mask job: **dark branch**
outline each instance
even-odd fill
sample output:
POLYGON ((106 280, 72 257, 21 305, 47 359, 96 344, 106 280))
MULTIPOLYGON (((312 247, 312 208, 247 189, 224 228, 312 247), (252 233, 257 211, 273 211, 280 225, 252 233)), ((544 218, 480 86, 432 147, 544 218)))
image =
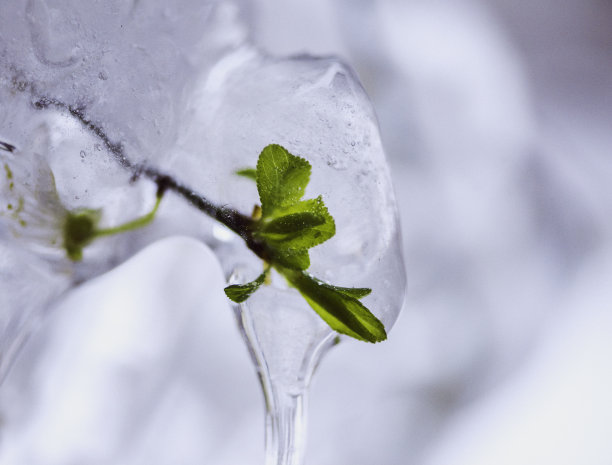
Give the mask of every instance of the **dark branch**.
POLYGON ((3 150, 8 152, 11 153, 16 149, 16 147, 6 142, 0 141, 0 150, 3 150))
POLYGON ((100 139, 104 145, 114 156, 117 162, 122 166, 129 169, 133 169, 136 167, 126 158, 122 143, 113 143, 105 132, 101 128, 85 117, 84 110, 80 108, 65 104, 65 103, 55 99, 46 97, 43 97, 34 102, 35 109, 44 109, 52 107, 65 110, 76 119, 88 130, 100 139))

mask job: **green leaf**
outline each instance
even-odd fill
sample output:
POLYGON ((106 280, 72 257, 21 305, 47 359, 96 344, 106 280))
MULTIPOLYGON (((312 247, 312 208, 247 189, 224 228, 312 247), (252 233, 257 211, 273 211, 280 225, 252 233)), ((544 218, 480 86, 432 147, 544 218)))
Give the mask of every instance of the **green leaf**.
POLYGON ((304 249, 299 249, 288 247, 283 247, 282 245, 275 248, 270 248, 271 262, 295 270, 306 270, 310 265, 310 260, 308 250, 304 249))
POLYGON ((269 269, 267 269, 254 280, 248 283, 240 285, 237 284, 228 286, 224 289, 226 296, 231 300, 237 303, 243 302, 249 298, 264 282, 269 269))
POLYGON ((335 286, 329 284, 317 279, 318 278, 310 277, 314 280, 321 286, 326 287, 356 299, 360 299, 370 294, 373 291, 369 288, 350 288, 335 286))
POLYGON ((263 238, 268 248, 272 262, 296 270, 306 270, 310 265, 308 249, 324 242, 335 234, 335 223, 324 204, 321 197, 299 202, 289 207, 276 211, 275 215, 269 220, 263 219, 259 230, 255 232, 256 236, 263 238))
POLYGON ((283 236, 301 232, 302 230, 311 228, 323 224, 325 221, 325 217, 311 212, 302 212, 298 213, 293 213, 278 217, 264 224, 259 233, 265 237, 273 238, 277 235, 279 239, 283 236))
POLYGON ((338 288, 332 285, 324 284, 319 280, 302 271, 279 269, 292 286, 297 288, 309 304, 330 327, 340 333, 368 342, 377 342, 385 340, 387 336, 384 326, 361 302, 350 293, 364 297, 365 289, 338 288))
POLYGON ((276 209, 288 207, 298 202, 303 196, 310 177, 311 167, 310 163, 304 159, 293 155, 280 145, 270 144, 263 149, 259 157, 256 170, 256 180, 264 217, 272 215, 276 209))
POLYGON ((335 235, 335 223, 324 204, 321 195, 317 198, 302 201, 284 209, 278 211, 272 220, 264 221, 261 228, 256 234, 265 239, 271 247, 276 248, 282 247, 286 248, 309 249, 326 241, 335 235))
POLYGON ((348 296, 356 299, 360 299, 368 295, 373 291, 369 288, 346 288, 333 286, 336 291, 344 294, 348 296))
POLYGON ((252 168, 246 168, 235 171, 235 174, 252 180, 256 181, 257 177, 257 173, 256 169, 252 168))

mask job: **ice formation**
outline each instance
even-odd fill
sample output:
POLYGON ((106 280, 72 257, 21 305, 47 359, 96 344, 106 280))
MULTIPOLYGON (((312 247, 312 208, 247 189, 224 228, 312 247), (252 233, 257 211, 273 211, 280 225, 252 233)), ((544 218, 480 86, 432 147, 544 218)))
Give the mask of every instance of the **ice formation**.
MULTIPOLYGON (((341 285, 374 288, 367 305, 390 329, 402 304, 404 279, 394 199, 374 112, 354 72, 338 59, 301 56, 280 59, 266 55, 248 42, 248 29, 236 4, 222 1, 84 2, 73 0, 32 0, 3 4, 0 16, 0 100, 5 110, 0 118, 0 159, 7 167, 0 202, 13 204, 0 218, 0 275, 8 277, 0 282, 0 375, 5 374, 18 347, 44 311, 73 286, 112 268, 149 242, 166 235, 189 234, 215 247, 227 274, 238 269, 249 274, 262 265, 237 239, 226 235, 222 228, 172 193, 165 197, 155 224, 144 230, 97 241, 84 250, 83 262, 75 263, 66 258, 57 226, 68 211, 99 208, 102 224, 115 226, 147 211, 154 200, 156 175, 166 175, 218 205, 229 205, 247 215, 258 201, 255 185, 234 175, 237 169, 253 166, 262 147, 274 142, 309 160, 313 171, 307 195, 322 195, 336 222, 337 238, 312 251, 312 273, 341 285), (14 207, 26 205, 30 226, 20 225, 14 207), (38 290, 34 299, 29 291, 35 278, 38 290)), ((267 359, 270 403, 281 403, 305 390, 323 342, 331 342, 331 330, 312 313, 283 312, 270 319, 271 304, 283 300, 287 309, 296 305, 294 291, 266 289, 243 312, 243 329, 247 330, 251 349, 267 359)))

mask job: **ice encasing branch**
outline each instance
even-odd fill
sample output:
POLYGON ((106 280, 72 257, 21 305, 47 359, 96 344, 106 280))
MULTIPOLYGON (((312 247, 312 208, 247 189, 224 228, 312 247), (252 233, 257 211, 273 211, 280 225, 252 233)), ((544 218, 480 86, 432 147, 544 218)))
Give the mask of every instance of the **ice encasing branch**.
POLYGON ((51 107, 63 110, 80 122, 82 126, 97 137, 120 165, 132 172, 134 180, 142 176, 156 183, 160 191, 172 191, 186 200, 193 206, 226 226, 240 236, 251 250, 261 258, 265 258, 265 249, 260 241, 256 239, 252 233, 254 221, 251 217, 245 215, 234 209, 224 206, 218 206, 192 188, 187 186, 175 178, 148 165, 134 163, 126 155, 122 144, 113 142, 103 129, 86 117, 84 108, 74 106, 53 98, 43 96, 36 99, 33 104, 35 108, 41 110, 51 107))

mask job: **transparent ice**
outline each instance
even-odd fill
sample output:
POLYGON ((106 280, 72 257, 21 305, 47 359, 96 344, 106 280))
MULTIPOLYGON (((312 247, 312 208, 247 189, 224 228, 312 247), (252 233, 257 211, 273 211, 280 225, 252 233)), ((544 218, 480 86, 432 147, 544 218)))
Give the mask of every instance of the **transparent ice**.
MULTIPOLYGON (((144 173, 149 169, 169 175, 218 205, 228 205, 247 215, 259 200, 253 182, 233 175, 237 169, 254 166, 260 151, 269 143, 277 143, 312 163, 312 177, 305 196, 322 195, 337 225, 336 237, 311 251, 312 274, 340 286, 371 287, 374 292, 363 301, 389 330, 394 325, 403 298, 404 278, 394 197, 373 109, 351 68, 337 59, 305 56, 272 58, 249 44, 240 6, 223 1, 117 2, 92 3, 73 0, 8 1, 0 6, 0 101, 4 110, 0 118, 0 159, 8 168, 2 179, 3 204, 14 191, 9 182, 19 183, 18 174, 30 173, 35 181, 18 185, 18 196, 41 223, 22 225, 11 207, 0 210, 1 280, 0 376, 4 376, 20 344, 47 310, 71 288, 116 266, 148 243, 167 235, 188 234, 208 243, 215 251, 232 282, 251 280, 261 271, 261 263, 240 241, 171 192, 166 196, 153 227, 97 241, 85 249, 82 263, 69 262, 56 238, 61 228, 53 218, 58 212, 83 208, 102 208, 102 224, 110 226, 131 220, 152 208, 156 187, 144 173), (56 202, 40 201, 42 191, 56 202), (36 281, 37 292, 29 290, 36 281)), ((303 450, 298 429, 304 426, 301 414, 309 380, 322 352, 334 341, 334 334, 294 291, 276 279, 235 311, 252 353, 265 391, 268 412, 267 463, 299 464, 303 450)))

